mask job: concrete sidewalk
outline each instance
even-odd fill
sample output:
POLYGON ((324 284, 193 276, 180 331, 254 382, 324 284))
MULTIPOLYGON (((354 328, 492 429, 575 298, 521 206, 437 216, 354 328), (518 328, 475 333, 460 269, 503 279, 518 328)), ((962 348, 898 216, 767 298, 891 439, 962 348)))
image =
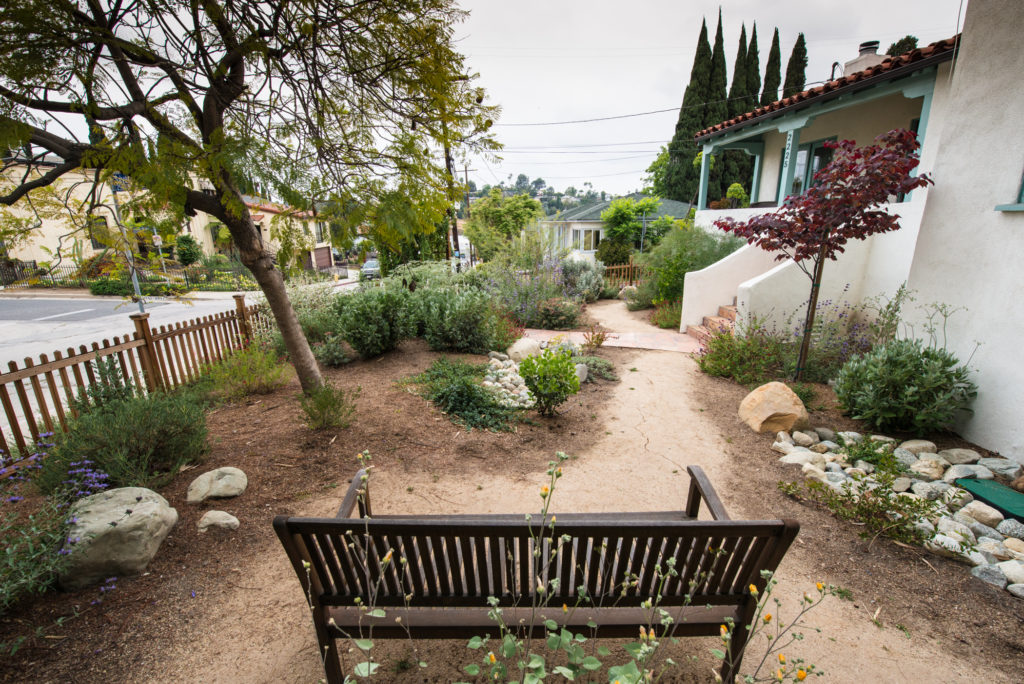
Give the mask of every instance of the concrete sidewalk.
MULTIPOLYGON (((700 342, 689 335, 667 330, 665 331, 608 333, 603 346, 694 353, 700 350, 700 342)), ((523 337, 544 341, 560 336, 576 344, 581 345, 585 342, 584 333, 575 331, 567 332, 533 329, 526 329, 523 337)))

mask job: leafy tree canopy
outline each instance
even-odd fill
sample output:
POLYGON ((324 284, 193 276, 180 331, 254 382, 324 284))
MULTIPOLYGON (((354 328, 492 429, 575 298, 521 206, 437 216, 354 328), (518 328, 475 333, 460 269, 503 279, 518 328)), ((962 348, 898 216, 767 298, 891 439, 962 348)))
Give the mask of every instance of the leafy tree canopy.
POLYGON ((660 200, 655 197, 646 197, 638 200, 633 198, 621 198, 612 201, 608 209, 601 213, 601 217, 605 230, 605 239, 613 242, 639 246, 643 226, 641 218, 646 213, 653 222, 653 215, 660 205, 660 200))
POLYGON ((78 168, 90 169, 100 181, 117 171, 129 176, 152 204, 210 213, 226 226, 241 257, 263 289, 305 390, 316 389, 323 381, 284 290, 281 272, 245 206, 240 189, 245 178, 271 188, 287 203, 307 211, 331 199, 334 209, 386 205, 397 188, 416 191, 411 198, 430 218, 444 210, 454 194, 438 150, 447 147, 496 148, 487 132, 497 109, 488 106, 453 43, 453 26, 466 15, 450 0, 360 2, 356 0, 204 0, 201 4, 184 0, 89 0, 81 3, 21 0, 4 8, 0 36, 0 150, 21 150, 21 159, 39 172, 0 190, 0 204, 11 204, 78 168))
POLYGON ((540 202, 526 194, 514 195, 505 198, 499 188, 492 188, 490 194, 474 203, 472 207, 471 217, 466 227, 466 235, 474 245, 482 259, 487 260, 507 241, 519 236, 522 230, 535 220, 543 216, 540 202))
POLYGON ((890 45, 884 54, 895 57, 902 55, 917 48, 918 40, 914 35, 907 35, 890 45))

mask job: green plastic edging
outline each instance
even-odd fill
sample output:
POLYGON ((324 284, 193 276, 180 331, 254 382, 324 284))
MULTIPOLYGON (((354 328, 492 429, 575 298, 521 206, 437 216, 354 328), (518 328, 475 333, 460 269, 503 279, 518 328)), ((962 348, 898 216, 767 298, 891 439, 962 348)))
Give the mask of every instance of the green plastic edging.
POLYGON ((971 478, 960 478, 955 481, 956 485, 968 491, 977 497, 1000 511, 1006 516, 1014 518, 1024 523, 1024 495, 1006 486, 992 480, 982 480, 971 478))

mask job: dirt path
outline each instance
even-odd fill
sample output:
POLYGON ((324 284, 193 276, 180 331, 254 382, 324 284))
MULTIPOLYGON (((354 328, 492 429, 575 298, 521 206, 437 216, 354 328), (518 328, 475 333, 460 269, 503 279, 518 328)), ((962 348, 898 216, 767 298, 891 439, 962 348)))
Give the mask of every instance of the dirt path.
POLYGON ((615 299, 603 299, 587 305, 587 313, 607 330, 615 332, 651 332, 661 330, 656 326, 651 324, 649 318, 650 310, 632 311, 628 310, 624 301, 615 299))
MULTIPOLYGON (((762 516, 759 492, 740 485, 746 476, 728 455, 731 440, 705 412, 706 401, 695 389, 703 384, 693 361, 685 355, 666 352, 639 352, 619 365, 622 382, 607 387, 614 395, 595 423, 606 431, 594 445, 566 464, 552 507, 556 511, 610 511, 676 509, 683 505, 688 482, 684 466, 695 464, 705 469, 734 518, 762 516)), ((279 548, 268 548, 263 555, 237 558, 244 571, 218 604, 190 629, 187 640, 169 635, 150 664, 137 670, 137 681, 312 682, 321 676, 311 625, 295 578, 279 548)), ((826 671, 831 682, 1013 681, 1017 678, 948 636, 878 628, 872 620, 876 609, 873 599, 855 597, 854 602, 832 599, 812 615, 811 623, 824 629, 820 635, 812 632, 788 655, 804 657, 826 671)), ((539 488, 544 481, 543 469, 517 477, 486 470, 467 458, 465 476, 459 480, 439 479, 424 470, 381 469, 373 474, 372 500, 377 513, 481 513, 537 510, 539 488)), ((473 654, 460 642, 419 642, 420 653, 412 656, 408 643, 381 643, 378 655, 385 660, 383 681, 452 681, 461 663, 473 662, 473 654), (422 659, 431 664, 426 671, 398 673, 405 663, 422 659)), ((825 576, 817 551, 799 539, 779 571, 783 620, 817 580, 840 583, 843 578, 825 576)), ((669 681, 707 681, 714 662, 708 653, 715 639, 685 639, 672 649, 677 662, 695 655, 697 661, 683 665, 669 681)), ((616 330, 639 322, 614 301, 594 308, 607 328, 616 330)), ((308 502, 301 512, 311 515, 331 515, 343 493, 339 490, 329 497, 308 502)))

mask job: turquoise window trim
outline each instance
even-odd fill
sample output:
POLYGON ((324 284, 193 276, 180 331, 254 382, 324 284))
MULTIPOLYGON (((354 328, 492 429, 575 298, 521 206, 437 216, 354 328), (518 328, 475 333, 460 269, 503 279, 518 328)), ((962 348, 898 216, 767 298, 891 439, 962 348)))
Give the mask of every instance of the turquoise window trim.
POLYGON ((995 208, 996 211, 1007 212, 1024 212, 1024 176, 1022 179, 1018 192, 1017 201, 1013 203, 998 205, 995 208))
MULTIPOLYGON (((811 161, 815 151, 822 148, 825 142, 838 140, 838 136, 834 135, 828 137, 799 144, 796 151, 797 156, 801 152, 806 152, 806 165, 800 178, 794 177, 793 182, 799 181, 801 184, 801 194, 810 186, 813 175, 811 161)), ((782 178, 785 159, 785 149, 784 147, 780 157, 779 170, 780 186, 784 179, 782 178)), ((786 196, 792 195, 792 185, 789 192, 779 192, 781 196, 777 198, 777 202, 781 205, 786 196)), ((794 158, 793 162, 795 165, 796 161, 794 158)))

